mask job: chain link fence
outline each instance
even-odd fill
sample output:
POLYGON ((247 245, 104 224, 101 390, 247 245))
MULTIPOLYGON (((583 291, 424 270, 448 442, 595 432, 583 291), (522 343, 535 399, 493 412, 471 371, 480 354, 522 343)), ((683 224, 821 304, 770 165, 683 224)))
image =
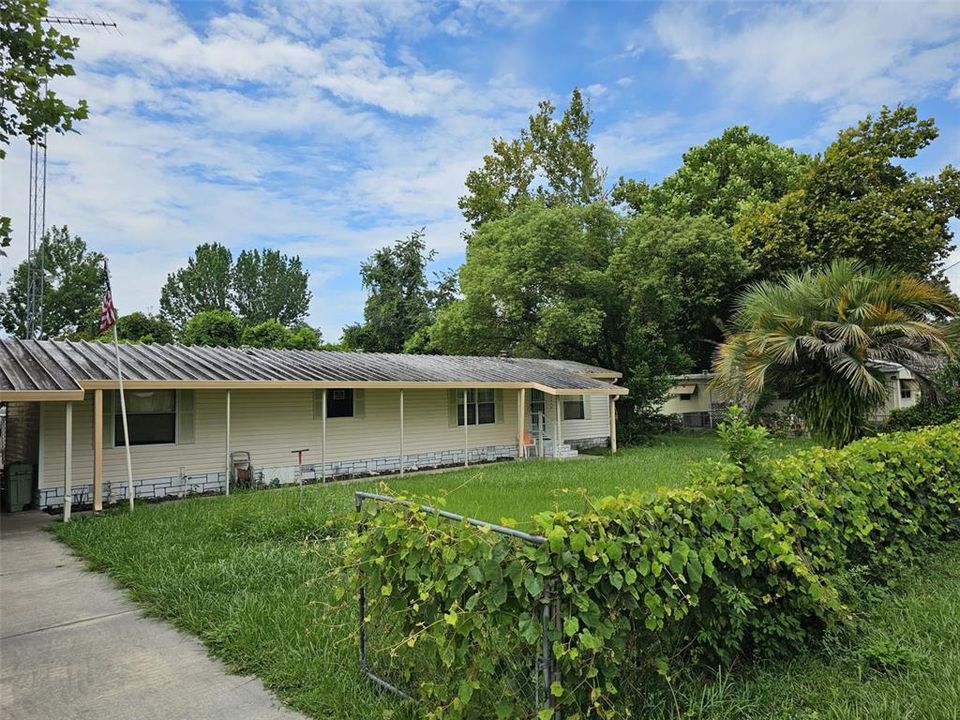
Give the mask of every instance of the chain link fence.
MULTIPOLYGON (((437 662, 435 652, 424 652, 417 643, 411 643, 410 620, 396 602, 388 602, 380 587, 371 587, 369 578, 360 577, 358 602, 359 620, 359 665, 364 675, 385 690, 415 702, 421 700, 422 690, 427 689, 434 696, 455 696, 464 678, 456 664, 448 668, 437 662)), ((486 659, 495 663, 495 682, 475 689, 470 705, 484 710, 484 717, 496 717, 509 706, 509 718, 536 718, 543 709, 555 709, 549 687, 560 678, 552 659, 552 651, 547 632, 560 621, 552 580, 547 579, 541 599, 531 601, 530 616, 532 623, 521 629, 519 623, 497 623, 495 656, 486 659)), ((359 532, 364 532, 363 504, 372 502, 380 506, 400 505, 415 508, 453 523, 485 528, 503 556, 518 552, 522 545, 542 545, 546 539, 516 530, 387 496, 363 492, 355 492, 355 503, 360 521, 359 532)), ((410 597, 408 605, 413 607, 417 598, 410 597)), ((555 710, 553 717, 559 718, 559 713, 555 710)))

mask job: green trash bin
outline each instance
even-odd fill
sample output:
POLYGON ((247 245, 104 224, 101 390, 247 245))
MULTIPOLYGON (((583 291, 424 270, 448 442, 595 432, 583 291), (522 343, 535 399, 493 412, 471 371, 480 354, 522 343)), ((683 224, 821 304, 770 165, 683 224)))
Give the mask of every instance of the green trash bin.
POLYGON ((4 487, 2 509, 6 512, 20 512, 31 503, 34 472, 34 466, 26 463, 11 463, 4 471, 4 487))

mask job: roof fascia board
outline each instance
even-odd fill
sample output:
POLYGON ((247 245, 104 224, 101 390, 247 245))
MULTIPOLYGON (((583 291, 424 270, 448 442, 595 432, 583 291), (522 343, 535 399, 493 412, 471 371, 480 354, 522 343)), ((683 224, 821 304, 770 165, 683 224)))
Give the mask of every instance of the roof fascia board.
MULTIPOLYGON (((607 388, 555 388, 538 383, 461 381, 456 382, 400 381, 357 381, 333 380, 327 381, 271 380, 154 380, 124 379, 124 389, 279 389, 334 389, 345 388, 368 389, 466 389, 480 388, 515 389, 534 388, 552 395, 627 395, 628 389, 618 386, 611 386, 607 388)), ((81 379, 78 384, 85 390, 108 389, 119 389, 119 383, 115 380, 81 379)))
POLYGON ((77 390, 6 390, 0 391, 0 402, 29 402, 76 401, 83 401, 85 396, 84 389, 77 390))

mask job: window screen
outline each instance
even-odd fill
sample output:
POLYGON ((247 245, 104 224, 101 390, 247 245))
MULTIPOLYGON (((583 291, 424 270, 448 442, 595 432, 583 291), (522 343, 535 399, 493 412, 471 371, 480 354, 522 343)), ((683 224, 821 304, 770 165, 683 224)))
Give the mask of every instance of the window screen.
MULTIPOLYGON (((466 395, 466 416, 468 425, 492 424, 496 422, 496 391, 492 389, 482 389, 480 390, 467 390, 466 395)), ((457 422, 458 426, 464 426, 464 395, 463 391, 457 391, 457 422)))
POLYGON ((327 392, 327 418, 348 417, 354 417, 354 389, 329 389, 327 392))
MULTIPOLYGON (((176 442, 176 390, 158 390, 156 391, 125 391, 125 397, 131 446, 157 444, 172 444, 176 442)), ((115 445, 119 447, 124 445, 123 423, 119 398, 114 402, 115 422, 115 445)))
POLYGON ((584 419, 585 417, 584 404, 582 397, 576 399, 563 401, 563 420, 571 420, 584 419))

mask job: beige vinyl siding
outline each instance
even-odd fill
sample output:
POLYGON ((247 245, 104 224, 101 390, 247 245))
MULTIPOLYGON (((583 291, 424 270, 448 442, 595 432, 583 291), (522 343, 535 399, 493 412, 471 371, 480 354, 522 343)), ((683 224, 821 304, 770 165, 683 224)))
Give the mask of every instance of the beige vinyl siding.
MULTIPOLYGON (((231 394, 231 451, 249 450, 255 468, 296 465, 291 449, 310 448, 303 463, 320 463, 322 420, 314 418, 312 390, 234 390, 231 394)), ((135 480, 222 471, 225 463, 225 390, 195 391, 194 441, 188 444, 137 446, 131 448, 135 480)), ((327 419, 326 462, 333 462, 400 455, 399 390, 369 390, 365 391, 365 417, 327 419)), ((464 448, 464 427, 450 427, 448 419, 448 395, 445 389, 404 390, 405 394, 404 454, 464 448)), ((40 487, 53 487, 63 483, 65 404, 61 402, 46 402, 41 422, 43 458, 40 487)), ((88 392, 84 401, 75 403, 73 423, 73 484, 92 483, 93 465, 92 434, 93 392, 88 392)), ((503 390, 503 404, 498 409, 498 423, 468 427, 469 447, 516 443, 517 425, 517 399, 515 390, 503 390)), ((123 447, 105 447, 103 465, 105 482, 120 482, 127 479, 123 447)))
POLYGON ((696 412, 710 412, 712 408, 712 391, 707 380, 675 380, 673 386, 695 385, 697 389, 690 400, 682 400, 676 395, 668 395, 660 410, 662 414, 669 415, 696 412))
MULTIPOLYGON (((585 407, 585 418, 576 420, 563 420, 561 426, 561 436, 564 441, 571 440, 596 438, 609 436, 609 396, 583 396, 585 407)), ((575 399, 575 396, 563 396, 560 400, 575 399)))

